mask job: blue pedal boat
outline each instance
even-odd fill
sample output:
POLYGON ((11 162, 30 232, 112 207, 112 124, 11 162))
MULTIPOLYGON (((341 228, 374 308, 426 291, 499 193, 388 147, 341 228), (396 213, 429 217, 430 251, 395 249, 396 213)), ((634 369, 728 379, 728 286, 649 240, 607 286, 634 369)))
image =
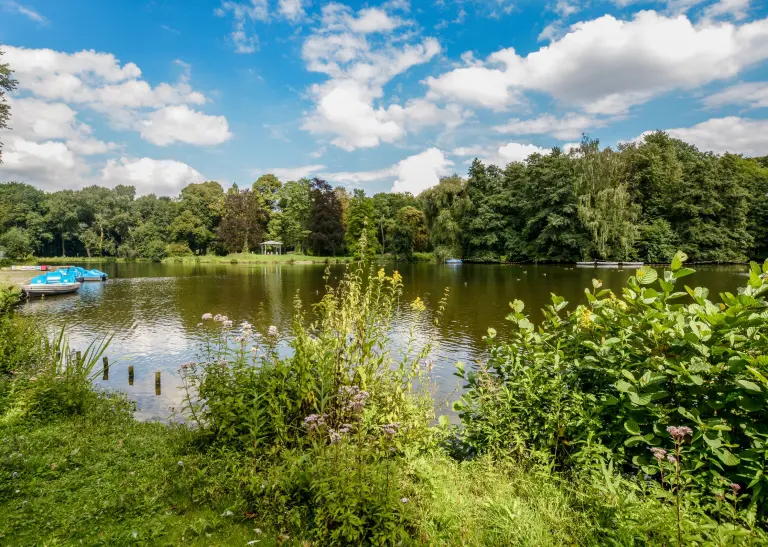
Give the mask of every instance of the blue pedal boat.
POLYGON ((95 282, 106 281, 108 278, 108 274, 99 270, 94 269, 90 270, 81 267, 73 266, 60 271, 68 272, 66 274, 73 276, 78 282, 95 282))
POLYGON ((22 289, 29 297, 34 296, 42 296, 64 294, 68 294, 78 291, 81 285, 74 276, 64 272, 56 271, 34 277, 28 285, 23 285, 22 289))

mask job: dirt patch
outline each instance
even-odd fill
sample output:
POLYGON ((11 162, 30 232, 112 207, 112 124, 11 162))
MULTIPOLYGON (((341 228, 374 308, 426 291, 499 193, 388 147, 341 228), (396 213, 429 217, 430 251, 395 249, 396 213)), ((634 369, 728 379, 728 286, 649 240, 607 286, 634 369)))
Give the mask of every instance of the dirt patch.
POLYGON ((0 285, 19 285, 28 284, 32 277, 41 273, 42 272, 24 271, 0 270, 0 285))

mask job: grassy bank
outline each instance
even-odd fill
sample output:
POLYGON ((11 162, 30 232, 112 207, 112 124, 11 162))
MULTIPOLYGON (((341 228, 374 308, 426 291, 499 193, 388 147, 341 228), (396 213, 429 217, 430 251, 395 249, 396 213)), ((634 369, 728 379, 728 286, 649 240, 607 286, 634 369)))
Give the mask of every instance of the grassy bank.
MULTIPOLYGON (((7 298, 0 304, 0 393, 0 543, 15 545, 436 545, 441 546, 766 545, 765 442, 768 419, 768 301, 768 284, 757 264, 740 296, 725 295, 722 308, 708 301, 705 289, 688 289, 692 304, 673 303, 686 293, 673 292, 676 280, 692 273, 680 255, 663 277, 646 267, 629 280, 622 299, 594 283, 586 304, 566 312, 566 302, 555 296, 542 324, 533 326, 520 301, 511 302, 510 333, 504 342, 489 328, 489 359, 474 369, 456 366, 466 388, 456 406, 462 427, 436 415, 430 385, 432 341, 422 336, 414 317, 405 354, 391 352, 391 324, 401 306, 403 278, 399 274, 352 267, 310 312, 296 302, 296 319, 289 334, 272 327, 260 334, 250 325, 207 313, 201 318, 199 360, 179 367, 187 397, 178 412, 193 427, 135 422, 130 403, 115 394, 95 393, 91 381, 98 369, 106 338, 73 359, 65 338, 46 340, 29 317, 14 317, 7 298), (290 355, 282 356, 281 342, 291 345, 290 355)), ((439 323, 447 296, 432 311, 418 298, 410 304, 413 315, 439 323)))

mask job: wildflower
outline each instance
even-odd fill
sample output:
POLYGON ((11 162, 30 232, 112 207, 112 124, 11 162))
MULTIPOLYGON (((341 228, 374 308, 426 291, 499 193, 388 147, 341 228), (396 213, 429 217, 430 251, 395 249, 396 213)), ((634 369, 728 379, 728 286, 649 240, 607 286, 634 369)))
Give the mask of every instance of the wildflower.
POLYGON ((233 321, 229 320, 223 320, 222 323, 223 328, 231 328, 233 325, 233 321))
POLYGON ((181 468, 185 467, 184 466, 183 460, 182 462, 181 460, 177 462, 177 465, 181 468))
POLYGON ((384 268, 380 268, 377 274, 377 276, 380 281, 384 279, 385 277, 385 272, 384 268))
POLYGON ((308 416, 304 419, 303 424, 310 432, 320 427, 325 425, 325 415, 312 414, 308 416))
POLYGON ((269 327, 268 331, 268 335, 271 337, 277 337, 278 335, 278 330, 276 326, 273 325, 269 327))
POLYGON ((13 472, 12 477, 14 479, 18 478, 18 472, 13 472))
POLYGON ((396 270, 395 270, 392 275, 392 284, 398 284, 402 282, 402 275, 396 270))
POLYGON ((659 462, 663 460, 667 453, 667 452, 664 448, 656 447, 652 447, 654 448, 650 448, 650 450, 655 458, 659 461, 659 462))
POLYGON ((220 515, 223 517, 230 517, 234 515, 234 513, 230 510, 226 510, 225 512, 220 515))
POLYGON ((257 346, 253 346, 251 349, 251 351, 254 355, 255 354, 258 352, 258 348, 257 346))
POLYGON ((405 497, 404 497, 400 499, 401 503, 406 504, 404 503, 409 503, 409 498, 405 497))
POLYGON ((52 463, 51 465, 50 463, 50 467, 52 470, 56 470, 57 469, 57 465, 56 463, 52 463))
POLYGON ((678 457, 673 454, 667 454, 667 456, 666 456, 668 461, 673 464, 677 464, 678 462, 678 457))
POLYGON ((203 326, 203 323, 201 322, 196 325, 198 328, 203 326))
POLYGON ((386 424, 381 426, 382 431, 388 436, 393 437, 398 431, 400 427, 400 423, 392 423, 390 424, 386 424))
POLYGON ((202 320, 205 321, 213 319, 213 315, 209 313, 206 313, 202 315, 202 320))
POLYGON ((668 432, 673 439, 678 442, 682 441, 687 435, 691 435, 693 433, 692 429, 686 426, 678 426, 680 427, 673 426, 669 426, 667 429, 668 432))
POLYGON ((249 541, 245 544, 248 545, 254 545, 260 542, 260 540, 256 539, 249 541))
POLYGON ((254 531, 257 534, 262 534, 262 530, 259 528, 255 528, 254 531))
POLYGON ((349 433, 352 427, 350 424, 343 424, 341 428, 339 428, 338 432, 343 435, 349 433))
POLYGON ((420 298, 421 297, 417 297, 412 303, 411 306, 412 310, 416 311, 421 312, 426 310, 426 307, 424 303, 420 298))
POLYGON ((340 433, 336 431, 331 429, 330 431, 329 429, 329 436, 330 444, 334 444, 338 443, 341 439, 341 435, 340 433))
POLYGON ((741 486, 739 484, 735 483, 732 483, 729 485, 735 495, 737 495, 740 490, 741 490, 741 486))

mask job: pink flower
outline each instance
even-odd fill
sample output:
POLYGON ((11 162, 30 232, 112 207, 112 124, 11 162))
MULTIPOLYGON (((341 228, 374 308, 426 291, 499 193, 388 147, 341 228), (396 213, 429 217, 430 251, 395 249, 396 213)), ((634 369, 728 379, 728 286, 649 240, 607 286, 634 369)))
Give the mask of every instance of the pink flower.
POLYGON ((202 320, 204 321, 213 319, 213 315, 210 313, 206 313, 202 315, 202 320))
POLYGON ((686 426, 670 426, 666 429, 670 435, 674 440, 679 442, 683 440, 687 435, 691 435, 693 433, 692 429, 686 426))
POLYGON ((677 464, 678 462, 678 457, 672 454, 667 454, 667 456, 666 456, 668 461, 673 464, 677 464))
POLYGON ((733 491, 734 494, 739 494, 737 493, 741 490, 741 486, 739 484, 735 483, 731 483, 729 486, 733 491))
POLYGON ((663 460, 667 453, 667 452, 664 448, 656 447, 652 447, 654 448, 650 448, 650 450, 655 458, 659 461, 663 460))

